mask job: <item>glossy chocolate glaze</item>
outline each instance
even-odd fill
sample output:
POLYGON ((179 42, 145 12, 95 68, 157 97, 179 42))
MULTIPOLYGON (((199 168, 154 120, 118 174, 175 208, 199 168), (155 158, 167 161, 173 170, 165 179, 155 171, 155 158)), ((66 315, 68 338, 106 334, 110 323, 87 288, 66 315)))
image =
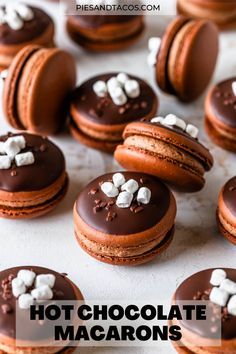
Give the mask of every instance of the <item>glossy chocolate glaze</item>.
POLYGON ((79 113, 88 119, 98 124, 109 125, 114 125, 125 124, 136 120, 140 120, 150 114, 157 99, 155 94, 151 87, 144 81, 136 77, 129 75, 130 78, 139 81, 141 92, 140 96, 134 99, 129 98, 127 104, 123 106, 118 106, 114 104, 110 96, 103 98, 98 97, 93 90, 93 85, 97 80, 108 81, 111 77, 119 75, 116 73, 107 74, 99 75, 87 81, 77 88, 74 94, 73 103, 77 108, 79 113), (123 111, 125 107, 125 111, 123 111))
MULTIPOLYGON (((151 199, 149 205, 142 205, 143 209, 142 211, 136 213, 129 208, 121 209, 115 205, 116 198, 108 198, 101 190, 100 183, 111 180, 114 173, 110 173, 99 177, 90 183, 88 185, 79 195, 76 204, 77 211, 80 217, 91 227, 105 234, 120 235, 128 235, 142 232, 151 228, 161 221, 161 220, 169 210, 170 204, 170 191, 163 183, 153 176, 147 175, 142 173, 130 172, 121 172, 125 177, 126 181, 130 179, 134 179, 138 182, 140 187, 146 187, 150 189, 152 193, 151 199), (94 212, 94 208, 98 200, 107 203, 111 201, 115 203, 109 209, 103 208, 97 213, 94 212), (108 212, 117 214, 116 216, 112 221, 107 221, 108 212), (143 183, 140 182, 141 179, 143 183)), ((134 206, 135 202, 131 204, 134 206)))
POLYGON ((8 24, 0 24, 0 44, 5 45, 15 45, 30 41, 42 35, 47 29, 49 25, 53 25, 53 20, 42 10, 34 7, 30 7, 32 8, 34 13, 34 18, 30 21, 24 21, 24 27, 19 30, 14 30, 10 28, 8 24))
POLYGON ((135 15, 85 15, 75 15, 73 16, 69 16, 69 19, 73 21, 74 22, 78 22, 78 25, 83 27, 86 28, 92 28, 97 29, 105 25, 114 24, 119 24, 126 23, 133 20, 139 16, 135 15))
POLYGON ((232 87, 232 82, 236 81, 236 77, 224 81, 218 84, 213 90, 210 98, 210 102, 213 113, 216 119, 220 120, 223 123, 231 127, 236 129, 236 97, 233 92, 232 87))
POLYGON ((225 204, 232 214, 236 217, 236 177, 231 178, 226 184, 223 189, 223 199, 225 204))
MULTIPOLYGON (((35 159, 35 163, 31 165, 18 167, 13 163, 11 169, 0 169, 0 190, 10 192, 24 192, 40 190, 49 186, 59 178, 65 170, 65 160, 63 154, 59 148, 47 139, 37 135, 23 133, 21 134, 9 134, 12 136, 23 135, 26 140, 26 148, 20 152, 32 151, 35 159)), ((0 141, 6 141, 9 136, 0 136, 0 141)))
MULTIPOLYGON (((213 287, 210 283, 211 274, 214 269, 209 269, 197 273, 193 275, 184 281, 179 287, 176 291, 175 296, 176 303, 178 304, 178 301, 189 300, 194 300, 194 298, 198 292, 203 293, 208 290, 212 289, 213 287)), ((208 321, 194 321, 182 321, 182 325, 187 329, 192 332, 204 338, 214 338, 214 334, 212 333, 211 328, 208 321)), ((236 324, 236 316, 229 315, 225 321, 222 321, 222 339, 228 340, 236 338, 236 330, 235 332, 236 324)), ((236 269, 223 268, 226 272, 229 279, 236 282, 236 269)), ((210 300, 207 297, 206 300, 210 300)))
MULTIPOLYGON (((77 300, 76 295, 73 288, 71 284, 67 279, 66 276, 58 273, 49 269, 40 267, 32 266, 24 266, 8 269, 0 272, 0 317, 0 334, 11 338, 15 338, 16 334, 16 328, 15 330, 16 322, 16 311, 15 313, 16 305, 16 298, 12 295, 11 291, 8 299, 4 298, 3 284, 5 279, 7 279, 11 274, 15 278, 20 269, 27 269, 32 270, 37 274, 51 274, 55 275, 56 279, 55 284, 53 288, 53 294, 54 292, 53 300, 59 301, 68 300, 77 300), (3 305, 8 305, 11 310, 9 313, 3 313, 2 309, 3 305)), ((29 332, 29 338, 32 338, 33 334, 29 332)), ((28 316, 26 309, 21 311, 25 311, 26 316, 28 316)))

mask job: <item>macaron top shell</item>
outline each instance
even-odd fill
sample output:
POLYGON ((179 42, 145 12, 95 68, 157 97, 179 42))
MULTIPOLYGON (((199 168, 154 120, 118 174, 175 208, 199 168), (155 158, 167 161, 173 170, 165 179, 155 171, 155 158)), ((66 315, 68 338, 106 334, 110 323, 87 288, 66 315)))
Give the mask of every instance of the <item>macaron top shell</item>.
POLYGON ((116 205, 116 198, 109 198, 102 192, 101 187, 102 182, 112 181, 113 173, 103 175, 93 181, 80 193, 76 202, 76 210, 82 220, 92 228, 102 233, 114 235, 126 235, 140 233, 149 229, 150 229, 159 223, 167 213, 170 207, 170 190, 160 181, 154 177, 143 173, 129 172, 121 172, 124 176, 126 180, 133 179, 139 184, 139 187, 148 187, 151 191, 151 199, 149 204, 139 206, 135 199, 133 201, 130 208, 121 208, 116 205), (95 210, 97 201, 104 202, 104 208, 101 208, 97 213, 95 210), (113 219, 109 221, 107 218, 108 212, 109 212, 115 215, 113 219))
POLYGON ((34 16, 32 20, 28 21, 24 21, 24 25, 21 29, 17 30, 13 30, 7 23, 0 24, 0 45, 17 45, 25 42, 29 42, 42 35, 46 30, 50 26, 54 27, 54 24, 51 18, 42 10, 38 8, 34 7, 29 7, 33 12, 34 16))
POLYGON ((128 138, 129 136, 136 135, 142 135, 162 140, 166 142, 174 145, 178 147, 192 155, 199 160, 203 164, 206 171, 210 170, 213 164, 213 158, 208 149, 203 146, 198 140, 193 138, 188 134, 176 127, 172 127, 164 126, 158 123, 144 122, 135 122, 129 124, 126 128, 123 135, 124 139, 128 138))
POLYGON ((144 81, 136 77, 129 75, 129 79, 138 81, 140 88, 140 96, 136 98, 128 98, 127 104, 120 106, 116 105, 112 100, 109 94, 103 98, 97 96, 93 89, 93 85, 99 80, 107 82, 109 79, 118 75, 118 73, 110 73, 108 74, 99 75, 87 81, 76 89, 72 103, 73 109, 75 110, 84 117, 92 122, 103 125, 119 125, 126 124, 132 121, 144 118, 157 108, 157 98, 151 87, 144 81))
MULTIPOLYGON (((82 296, 69 279, 65 275, 61 274, 49 269, 41 267, 35 266, 24 266, 22 267, 16 267, 5 270, 0 272, 0 282, 1 286, 0 301, 0 335, 3 336, 14 339, 16 336, 16 299, 12 293, 11 287, 11 283, 12 279, 16 278, 19 271, 22 270, 31 270, 37 275, 46 274, 50 274, 54 275, 56 279, 55 284, 53 288, 53 300, 57 301, 82 300, 82 296), (7 304, 8 309, 7 313, 2 312, 7 304)), ((39 339, 39 333, 34 333, 35 325, 24 330, 24 334, 28 332, 28 339, 36 338, 39 339)), ((28 316, 28 311, 22 309, 22 318, 24 315, 23 311, 25 311, 26 319, 25 324, 29 323, 28 316)), ((43 331, 44 335, 45 337, 45 331, 43 331)), ((38 329, 40 332, 40 327, 38 329)))
POLYGON ((229 180, 223 188, 222 193, 222 200, 227 208, 230 212, 232 215, 232 216, 236 218, 236 177, 233 177, 233 178, 229 180))
MULTIPOLYGON (((191 276, 182 283, 178 288, 174 296, 175 303, 177 304, 181 301, 198 301, 202 300, 207 301, 209 300, 209 293, 213 287, 210 283, 211 276, 214 269, 208 269, 197 273, 191 276)), ((209 325, 209 321, 187 321, 183 320, 181 322, 184 327, 190 331, 204 338, 214 338, 214 334, 213 334, 209 325)), ((222 339, 228 340, 236 338, 235 327, 236 329, 236 316, 228 315, 227 320, 223 320, 223 312, 222 314, 222 339)), ((236 282, 236 270, 234 269, 225 268, 226 273, 228 278, 232 281, 236 282)))
POLYGON ((221 82, 214 87, 210 93, 208 98, 208 102, 207 109, 210 105, 210 109, 214 118, 225 125, 236 129, 236 96, 233 91, 232 86, 233 83, 236 82, 236 77, 234 77, 221 82))
POLYGON ((96 29, 105 25, 109 25, 129 22, 138 17, 137 15, 108 15, 86 15, 88 16, 80 15, 75 15, 73 16, 69 16, 68 19, 69 21, 75 23, 73 24, 79 23, 79 25, 84 27, 85 28, 92 28, 96 29))
POLYGON ((52 184, 62 175, 65 170, 65 160, 63 154, 59 148, 46 138, 40 136, 23 133, 24 134, 8 134, 10 135, 0 137, 0 142, 5 142, 9 137, 24 136, 26 143, 26 148, 21 151, 20 153, 28 152, 29 151, 33 153, 35 161, 34 164, 17 167, 14 161, 9 169, 0 169, 0 190, 8 192, 23 192, 40 190, 48 187, 52 184))

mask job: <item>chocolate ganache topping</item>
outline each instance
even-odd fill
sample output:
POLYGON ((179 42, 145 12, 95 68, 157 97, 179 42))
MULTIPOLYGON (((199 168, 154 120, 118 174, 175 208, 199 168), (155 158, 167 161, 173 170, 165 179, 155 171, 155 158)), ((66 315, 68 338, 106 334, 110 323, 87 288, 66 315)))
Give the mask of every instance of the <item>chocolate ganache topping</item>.
POLYGON ((214 116, 215 116, 223 123, 233 128, 236 128, 236 95, 233 90, 232 84, 236 81, 236 77, 224 81, 218 84, 214 89, 210 97, 210 101, 214 116))
POLYGON ((8 135, 0 137, 0 142, 5 142, 10 137, 24 136, 26 143, 26 147, 20 153, 28 152, 32 152, 35 160, 33 164, 18 167, 14 161, 12 163, 10 168, 6 169, 0 169, 0 190, 8 192, 23 192, 40 190, 48 187, 60 177, 65 170, 65 160, 63 154, 60 149, 46 138, 36 135, 24 133, 20 134, 13 134, 9 133, 8 135))
MULTIPOLYGON (((22 267, 17 267, 5 270, 0 273, 0 330, 0 334, 11 338, 15 338, 16 334, 16 298, 12 292, 12 280, 17 277, 18 272, 21 270, 30 270, 36 273, 36 276, 44 274, 51 274, 55 276, 55 283, 52 290, 53 292, 53 296, 52 300, 59 301, 67 300, 71 300, 75 301, 77 298, 73 287, 69 280, 67 280, 66 276, 53 271, 46 268, 33 266, 26 266, 22 267)), ((30 333, 30 327, 29 329, 29 339, 34 337, 34 333, 30 333)), ((28 317, 27 310, 22 310, 22 317, 24 314, 28 317)), ((38 338, 38 334, 36 334, 36 338, 38 338)))
POLYGON ((228 181, 224 187, 223 192, 223 199, 225 204, 232 214, 236 217, 236 177, 234 177, 228 181))
POLYGON ((99 75, 87 81, 77 88, 74 94, 73 103, 74 106, 82 116, 98 124, 107 125, 116 125, 125 124, 136 120, 140 120, 152 112, 153 108, 156 103, 156 95, 150 86, 144 81, 136 77, 129 75, 129 78, 138 82, 140 86, 140 95, 135 98, 129 98, 126 104, 119 106, 115 104, 109 94, 105 97, 100 97, 93 91, 93 86, 96 82, 101 81, 107 82, 110 79, 118 75, 118 73, 111 73, 107 74, 99 75))
POLYGON ((112 173, 106 174, 94 180, 80 193, 76 202, 76 206, 77 212, 84 222, 94 229, 104 233, 115 235, 128 235, 142 232, 151 228, 158 224, 166 214, 168 212, 170 204, 170 191, 163 183, 153 176, 148 175, 136 172, 121 172, 127 182, 131 179, 136 180, 139 189, 143 187, 150 189, 150 201, 146 204, 144 204, 137 202, 137 192, 134 193, 134 197, 129 207, 122 208, 117 205, 117 197, 108 197, 101 189, 102 183, 112 181, 114 174, 112 173))
MULTIPOLYGON (((215 269, 207 269, 209 270, 204 270, 193 275, 187 279, 180 285, 175 294, 175 298, 176 304, 184 300, 189 301, 193 300, 198 301, 202 300, 209 301, 210 294, 212 290, 213 286, 210 282, 213 270, 215 269)), ((204 338, 214 338, 215 327, 215 321, 214 308, 212 308, 212 326, 209 325, 209 321, 200 321, 194 320, 190 321, 184 320, 180 322, 185 328, 194 333, 204 338)), ((236 338, 236 316, 229 315, 226 307, 222 308, 221 321, 222 329, 222 339, 226 340, 230 340, 236 338)), ((231 281, 236 282, 236 269, 222 268, 227 274, 227 276, 231 281)))
POLYGON ((68 17, 74 22, 78 22, 80 26, 82 26, 85 28, 92 28, 96 29, 101 27, 105 25, 126 23, 133 20, 133 19, 137 18, 137 15, 86 15, 88 16, 80 15, 76 15, 68 17))
POLYGON ((7 23, 2 23, 0 26, 0 44, 7 45, 12 45, 16 44, 16 45, 33 40, 38 37, 42 35, 47 29, 51 24, 53 27, 53 22, 51 18, 42 10, 34 7, 30 7, 33 11, 34 16, 32 20, 28 21, 24 21, 24 25, 21 29, 17 30, 13 30, 7 23))

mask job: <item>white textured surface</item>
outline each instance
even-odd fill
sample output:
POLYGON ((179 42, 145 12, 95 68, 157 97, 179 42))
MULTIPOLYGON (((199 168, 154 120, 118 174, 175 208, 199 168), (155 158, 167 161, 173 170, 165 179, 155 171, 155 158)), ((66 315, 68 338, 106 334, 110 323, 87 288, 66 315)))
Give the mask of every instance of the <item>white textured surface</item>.
MULTIPOLYGON (((0 270, 17 265, 42 265, 63 272, 67 272, 72 280, 79 286, 86 299, 119 299, 142 300, 157 299, 163 297, 170 299, 178 284, 188 276, 195 272, 208 267, 235 267, 235 249, 220 236, 216 228, 215 213, 218 192, 223 183, 232 176, 236 174, 235 156, 214 146, 206 136, 203 130, 203 97, 194 103, 187 105, 183 105, 177 102, 175 98, 165 96, 157 91, 161 101, 159 114, 163 116, 169 113, 174 113, 200 127, 200 138, 211 150, 215 159, 215 165, 212 171, 207 174, 207 183, 202 192, 191 195, 176 195, 178 204, 177 229, 174 241, 168 250, 160 257, 150 264, 136 268, 114 267, 97 262, 88 256, 78 247, 73 235, 73 226, 72 209, 75 198, 80 189, 90 180, 107 171, 116 170, 117 166, 111 158, 98 152, 90 150, 80 145, 67 135, 59 136, 53 140, 64 150, 71 182, 69 192, 64 201, 55 211, 42 218, 30 221, 14 221, 0 220, 1 255, 0 260, 0 270)), ((134 47, 127 51, 108 55, 104 54, 93 55, 86 54, 73 45, 63 33, 63 19, 59 17, 59 12, 56 5, 42 1, 33 1, 44 6, 56 17, 59 25, 57 37, 59 46, 70 51, 78 61, 78 78, 80 82, 99 72, 118 71, 124 71, 141 76, 147 80, 156 88, 152 71, 146 63, 148 37, 161 35, 168 18, 162 19, 150 16, 148 20, 150 26, 143 39, 134 47)), ((236 41, 235 33, 221 34, 221 51, 216 74, 214 81, 233 75, 236 71, 235 53, 236 41)), ((139 348, 130 349, 108 348, 81 348, 78 352, 82 354, 152 354, 156 353, 155 349, 139 348)), ((0 129, 2 133, 10 129, 6 124, 1 113, 0 120, 0 129)), ((162 354, 175 353, 171 347, 163 349, 162 354)))

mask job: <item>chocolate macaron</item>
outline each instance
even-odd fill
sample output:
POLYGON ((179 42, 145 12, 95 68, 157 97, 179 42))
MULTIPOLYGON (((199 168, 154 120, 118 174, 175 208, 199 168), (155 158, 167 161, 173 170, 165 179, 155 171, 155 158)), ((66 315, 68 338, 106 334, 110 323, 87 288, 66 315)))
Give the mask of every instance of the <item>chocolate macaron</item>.
POLYGON ((219 196, 217 212, 217 220, 220 232, 225 238, 235 245, 236 245, 236 177, 231 178, 222 188, 219 196))
POLYGON ((196 18, 203 19, 207 19, 212 21, 216 23, 219 27, 223 29, 233 27, 235 27, 236 21, 236 4, 235 0, 229 0, 225 1, 219 0, 178 0, 177 5, 178 12, 183 15, 185 15, 196 18))
POLYGON ((46 345, 51 340, 52 344, 54 338, 47 338, 46 324, 39 321, 38 326, 35 321, 29 321, 29 313, 30 306, 43 301, 54 302, 79 301, 83 301, 83 297, 78 287, 65 275, 46 268, 35 266, 25 266, 23 267, 16 267, 1 271, 0 276, 1 291, 0 294, 0 334, 1 338, 0 345, 0 352, 4 354, 7 353, 30 353, 35 352, 44 354, 49 353, 68 354, 74 352, 75 348, 67 346, 58 346, 50 347, 46 345), (44 342, 44 346, 38 348, 39 339, 44 342), (22 325, 26 327, 22 331, 19 327, 20 320, 22 320, 22 325), (33 344, 32 347, 25 346, 28 342, 33 344), (19 346, 23 340, 24 346, 19 346))
POLYGON ((205 108, 205 127, 208 134, 214 143, 225 149, 236 153, 236 78, 231 78, 221 82, 212 88, 209 92, 206 99, 205 108))
POLYGON ((31 218, 39 216, 48 212, 58 204, 66 194, 68 185, 68 177, 65 168, 65 160, 63 154, 60 149, 47 139, 41 136, 22 133, 24 134, 10 134, 0 137, 0 216, 5 218, 16 219, 31 218))
POLYGON ((149 65, 154 65, 156 78, 157 83, 161 90, 168 94, 176 95, 181 101, 190 102, 199 97, 207 87, 212 77, 216 64, 218 53, 218 32, 217 28, 212 22, 204 20, 195 20, 181 16, 174 19, 167 28, 161 40, 154 37, 149 40, 149 47, 150 53, 148 59, 149 65))
POLYGON ((213 158, 210 153, 198 140, 198 130, 194 125, 185 123, 185 121, 172 114, 168 114, 165 118, 161 117, 157 117, 148 122, 138 122, 130 123, 126 128, 123 135, 124 139, 124 143, 118 146, 115 152, 115 158, 124 168, 149 173, 158 177, 178 191, 187 192, 195 192, 203 188, 205 181, 204 176, 205 172, 210 170, 213 164, 213 158))
POLYGON ((67 17, 67 30, 69 35, 74 42, 88 50, 98 52, 122 50, 136 42, 138 40, 144 29, 144 17, 136 15, 72 15, 67 17))
POLYGON ((100 261, 116 265, 136 265, 148 262, 165 250, 169 245, 173 237, 176 212, 176 204, 174 196, 168 188, 156 178, 147 174, 132 172, 123 172, 121 173, 110 173, 99 177, 90 183, 80 193, 76 201, 74 208, 74 221, 76 238, 81 247, 89 254, 100 261))
POLYGON ((57 133, 64 126, 68 112, 68 98, 75 86, 76 78, 76 70, 74 60, 70 54, 62 50, 55 48, 48 49, 33 45, 31 45, 22 49, 16 56, 10 66, 4 83, 3 96, 3 108, 6 117, 11 126, 17 129, 29 131, 45 135, 49 135, 57 133))
POLYGON ((236 269, 225 268, 223 269, 209 269, 201 271, 191 276, 182 283, 175 292, 173 299, 173 303, 182 306, 185 304, 189 305, 191 300, 191 306, 195 302, 197 306, 202 301, 207 302, 207 318, 204 322, 199 320, 194 319, 190 320, 185 318, 182 320, 174 320, 171 325, 176 325, 181 327, 182 339, 178 346, 173 343, 177 352, 181 354, 195 354, 199 353, 203 354, 236 353, 236 334, 235 330, 236 324, 236 269))
POLYGON ((41 9, 24 4, 17 1, 8 3, 6 0, 6 5, 0 7, 0 71, 8 67, 12 61, 14 57, 21 49, 27 45, 34 44, 41 45, 47 47, 54 46, 54 21, 41 9))
POLYGON ((73 136, 82 143, 90 147, 107 152, 113 152, 116 146, 122 142, 122 136, 125 126, 132 121, 151 118, 156 114, 158 106, 158 99, 152 88, 145 81, 133 76, 122 73, 111 73, 99 75, 87 81, 77 88, 73 96, 70 109, 71 121, 70 129, 73 136))

